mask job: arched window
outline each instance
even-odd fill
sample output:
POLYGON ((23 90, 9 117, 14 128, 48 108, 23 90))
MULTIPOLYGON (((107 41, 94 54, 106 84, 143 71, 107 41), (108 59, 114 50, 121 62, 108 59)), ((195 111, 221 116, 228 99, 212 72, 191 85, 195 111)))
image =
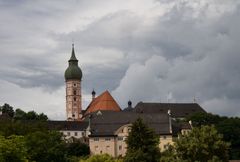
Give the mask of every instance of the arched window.
POLYGON ((75 96, 77 94, 76 90, 74 90, 73 93, 75 96))

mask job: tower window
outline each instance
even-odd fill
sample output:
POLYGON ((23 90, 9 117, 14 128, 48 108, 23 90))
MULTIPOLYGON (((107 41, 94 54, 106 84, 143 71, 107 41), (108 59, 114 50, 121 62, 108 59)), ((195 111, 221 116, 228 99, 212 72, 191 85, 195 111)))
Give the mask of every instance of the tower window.
POLYGON ((74 101, 76 101, 76 97, 74 97, 74 101))
POLYGON ((76 90, 74 90, 73 93, 75 96, 77 94, 76 90))
POLYGON ((73 86, 76 87, 76 84, 74 82, 73 86))

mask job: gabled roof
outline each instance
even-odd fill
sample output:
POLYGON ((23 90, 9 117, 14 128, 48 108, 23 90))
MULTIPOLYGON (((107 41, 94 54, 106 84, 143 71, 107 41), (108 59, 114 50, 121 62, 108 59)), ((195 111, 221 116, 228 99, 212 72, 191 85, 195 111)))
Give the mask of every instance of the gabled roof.
POLYGON ((100 95, 94 99, 93 100, 89 105, 86 110, 85 115, 90 113, 95 112, 99 110, 104 111, 108 110, 109 111, 117 111, 117 112, 121 111, 121 110, 118 104, 108 91, 106 91, 104 92, 100 95))
MULTIPOLYGON (((136 119, 140 117, 141 118, 149 125, 149 127, 153 128, 157 134, 171 134, 170 129, 169 122, 169 118, 167 114, 143 114, 132 112, 127 112, 123 111, 119 112, 109 111, 101 111, 101 113, 92 113, 90 118, 91 122, 91 136, 111 136, 115 135, 115 133, 120 127, 124 125, 133 123, 136 119)), ((89 115, 85 120, 88 121, 89 119, 89 115)))
POLYGON ((65 131, 63 130, 74 131, 82 131, 86 130, 89 124, 87 123, 89 122, 71 121, 47 121, 48 127, 51 130, 58 130, 65 131))
POLYGON ((193 114, 201 112, 206 113, 206 112, 199 104, 195 103, 146 103, 140 102, 135 106, 134 111, 138 113, 167 113, 169 109, 171 112, 172 117, 177 118, 183 118, 193 114))

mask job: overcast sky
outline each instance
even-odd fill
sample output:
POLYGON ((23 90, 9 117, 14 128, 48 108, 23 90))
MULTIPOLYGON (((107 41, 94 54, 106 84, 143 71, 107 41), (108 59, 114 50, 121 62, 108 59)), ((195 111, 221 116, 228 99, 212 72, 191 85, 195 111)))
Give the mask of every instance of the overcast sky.
POLYGON ((50 0, 0 0, 0 105, 8 103, 16 108, 20 108, 26 111, 32 110, 45 113, 52 119, 65 119, 65 91, 64 72, 67 67, 71 52, 71 45, 74 40, 76 55, 83 73, 82 89, 83 95, 83 108, 87 106, 91 98, 90 93, 94 87, 97 95, 108 89, 123 109, 127 106, 127 100, 132 100, 134 107, 139 101, 150 102, 193 102, 194 98, 207 111, 223 115, 234 116, 240 116, 240 1, 232 0, 129 0, 125 1, 119 0, 50 0))

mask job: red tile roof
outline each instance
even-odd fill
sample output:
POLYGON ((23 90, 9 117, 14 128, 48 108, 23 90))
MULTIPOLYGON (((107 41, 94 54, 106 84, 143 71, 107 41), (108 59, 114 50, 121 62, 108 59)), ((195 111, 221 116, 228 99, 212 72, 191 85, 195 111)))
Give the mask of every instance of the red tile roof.
POLYGON ((85 115, 89 113, 95 112, 99 110, 103 110, 116 111, 118 112, 122 110, 121 109, 118 104, 108 91, 106 91, 104 92, 93 100, 89 105, 86 110, 85 115))

